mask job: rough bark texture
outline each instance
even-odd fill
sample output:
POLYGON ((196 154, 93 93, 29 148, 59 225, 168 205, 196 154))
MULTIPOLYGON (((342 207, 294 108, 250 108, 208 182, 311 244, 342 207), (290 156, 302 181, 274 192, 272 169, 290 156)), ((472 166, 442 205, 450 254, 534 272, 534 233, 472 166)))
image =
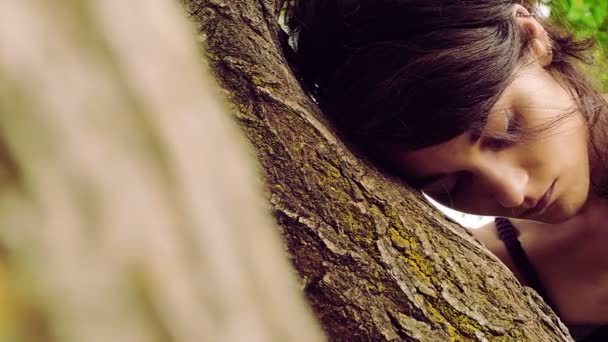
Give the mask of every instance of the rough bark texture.
POLYGON ((303 91, 287 65, 281 49, 277 16, 281 5, 279 0, 182 0, 189 15, 201 33, 200 37, 217 77, 233 105, 233 111, 256 150, 266 175, 270 203, 281 225, 292 261, 299 272, 307 296, 330 339, 337 341, 570 341, 570 337, 551 311, 533 291, 521 287, 510 273, 460 227, 448 221, 444 216, 428 205, 420 195, 395 181, 387 179, 353 155, 336 137, 313 103, 303 91))
POLYGON ((261 185, 254 171, 254 159, 219 98, 218 91, 205 77, 195 39, 178 4, 174 1, 116 0, 9 0, 0 2, 0 249, 0 342, 66 341, 75 342, 204 341, 323 341, 322 333, 306 305, 293 272, 284 255, 279 235, 264 203, 261 185))

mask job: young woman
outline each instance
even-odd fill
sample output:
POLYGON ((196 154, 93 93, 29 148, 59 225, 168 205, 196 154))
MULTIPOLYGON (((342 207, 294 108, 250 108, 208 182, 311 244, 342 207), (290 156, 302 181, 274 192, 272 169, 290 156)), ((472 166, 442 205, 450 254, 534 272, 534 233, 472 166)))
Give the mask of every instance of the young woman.
POLYGON ((587 336, 586 341, 608 341, 608 334, 603 326, 608 324, 608 250, 602 247, 608 242, 608 202, 606 195, 606 177, 608 107, 600 94, 579 70, 580 64, 588 61, 590 42, 577 40, 560 28, 535 16, 535 1, 527 0, 299 0, 291 24, 295 28, 296 64, 303 81, 344 138, 384 169, 400 176, 441 203, 467 213, 506 217, 473 233, 508 265, 522 282, 537 289, 570 327, 574 335, 587 336))

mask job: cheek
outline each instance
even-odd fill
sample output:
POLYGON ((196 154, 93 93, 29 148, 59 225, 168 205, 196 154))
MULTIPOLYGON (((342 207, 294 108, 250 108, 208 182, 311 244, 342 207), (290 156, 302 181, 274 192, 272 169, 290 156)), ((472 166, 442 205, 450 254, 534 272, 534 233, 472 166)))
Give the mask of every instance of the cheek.
POLYGON ((576 174, 578 178, 589 170, 588 137, 586 127, 581 114, 576 117, 566 119, 553 129, 549 131, 540 133, 538 137, 534 137, 535 141, 527 145, 522 152, 523 153, 531 172, 531 177, 564 176, 576 174))
POLYGON ((540 183, 556 178, 558 179, 558 187, 556 195, 560 198, 561 213, 566 217, 574 214, 585 203, 590 187, 590 163, 588 147, 588 138, 586 130, 579 126, 571 126, 568 132, 556 135, 550 139, 554 141, 543 156, 544 164, 540 179, 540 183))
POLYGON ((455 197, 449 194, 441 194, 435 193, 431 194, 425 193, 425 195, 433 201, 440 204, 441 205, 448 208, 459 211, 462 211, 460 207, 457 202, 454 201, 455 197))
POLYGON ((500 211, 492 205, 493 201, 490 199, 486 199, 482 196, 476 195, 472 195, 465 201, 460 204, 454 209, 468 214, 476 215, 491 216, 500 215, 501 211, 500 211))
POLYGON ((573 132, 562 137, 556 137, 558 142, 553 150, 548 152, 547 157, 550 161, 554 161, 554 164, 563 168, 562 172, 567 172, 578 177, 588 176, 590 165, 588 145, 588 138, 586 132, 582 132, 573 132))
POLYGON ((467 189, 460 189, 457 193, 450 195, 438 195, 436 194, 430 197, 437 202, 447 207, 464 213, 476 215, 492 215, 497 213, 491 208, 492 203, 491 199, 486 196, 483 192, 472 188, 467 189))

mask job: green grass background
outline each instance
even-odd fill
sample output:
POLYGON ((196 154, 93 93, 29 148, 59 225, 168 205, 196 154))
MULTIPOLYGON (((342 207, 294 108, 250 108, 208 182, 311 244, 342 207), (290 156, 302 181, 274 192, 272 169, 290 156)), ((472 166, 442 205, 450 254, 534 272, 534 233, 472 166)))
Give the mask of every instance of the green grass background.
POLYGON ((551 11, 550 16, 555 20, 565 25, 580 37, 593 37, 597 42, 595 50, 595 62, 593 74, 597 76, 603 91, 608 91, 608 0, 550 0, 545 2, 551 11))

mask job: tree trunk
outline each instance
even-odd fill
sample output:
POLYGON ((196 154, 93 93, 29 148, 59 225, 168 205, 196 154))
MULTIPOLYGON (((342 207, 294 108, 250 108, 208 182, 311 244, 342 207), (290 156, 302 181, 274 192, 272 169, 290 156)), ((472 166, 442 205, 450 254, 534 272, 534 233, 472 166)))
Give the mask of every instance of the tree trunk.
POLYGON ((564 327, 534 291, 521 287, 511 273, 468 234, 432 207, 416 192, 394 180, 388 179, 353 155, 339 140, 292 74, 283 53, 277 17, 281 7, 280 0, 182 0, 191 20, 196 24, 216 76, 233 106, 232 110, 255 148, 264 170, 270 204, 281 226, 291 259, 300 274, 307 297, 330 339, 338 341, 571 341, 564 327))
POLYGON ((253 169, 253 153, 243 148, 245 141, 229 118, 215 88, 203 72, 194 37, 176 1, 112 0, 68 1, 8 0, 0 3, 0 342, 60 341, 81 342, 198 341, 320 341, 324 339, 301 295, 270 215, 266 213, 261 187, 253 169))

